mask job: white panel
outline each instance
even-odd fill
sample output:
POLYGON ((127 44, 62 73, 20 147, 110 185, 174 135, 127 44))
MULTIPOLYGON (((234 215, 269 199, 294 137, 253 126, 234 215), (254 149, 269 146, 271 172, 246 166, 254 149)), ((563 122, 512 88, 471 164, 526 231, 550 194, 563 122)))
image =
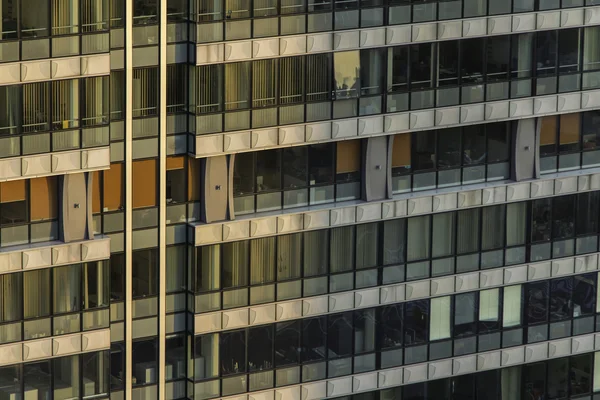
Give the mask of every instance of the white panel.
POLYGON ((384 116, 384 124, 385 132, 391 132, 404 131, 409 129, 410 115, 408 112, 403 114, 389 115, 384 116))
POLYGON ((422 197, 424 198, 410 199, 408 200, 407 209, 407 215, 414 215, 426 213, 431 213, 433 204, 432 197, 422 197))
POLYGON ((395 368, 393 369, 383 370, 378 372, 378 388, 397 386, 403 381, 403 368, 395 368))
POLYGON ((507 268, 504 271, 504 284, 513 284, 523 282, 527 280, 527 272, 528 270, 526 265, 522 266, 507 268))
POLYGON ((428 368, 428 379, 431 380, 447 377, 452 375, 452 360, 450 359, 434 362, 429 363, 428 368))
POLYGON ((406 300, 410 300, 430 296, 430 281, 423 281, 421 282, 408 283, 405 285, 406 295, 406 300))
POLYGON ((572 353, 581 353, 590 352, 594 350, 594 336, 590 335, 585 336, 575 337, 572 338, 572 350, 571 348, 572 353))
POLYGON ((600 7, 590 7, 585 9, 584 22, 587 25, 596 25, 600 24, 600 7))
POLYGON ((55 153, 52 154, 52 172, 62 172, 74 170, 77 170, 81 168, 81 159, 80 152, 76 151, 77 152, 55 153))
POLYGON ((239 221, 223 223, 222 228, 223 236, 223 240, 232 240, 248 238, 250 235, 250 222, 243 220, 239 221))
POLYGON ((0 346, 0 365, 7 365, 17 363, 22 361, 23 356, 22 347, 22 343, 17 343, 19 344, 15 344, 0 346))
POLYGON ((447 39, 462 38, 462 25, 461 21, 448 21, 446 22, 438 22, 438 30, 437 34, 439 40, 447 39))
POLYGON ((241 133, 225 134, 223 136, 223 147, 224 151, 234 151, 247 150, 251 148, 251 132, 239 132, 241 133))
POLYGON ((588 92, 584 92, 581 94, 582 98, 582 108, 595 108, 600 107, 600 92, 598 91, 590 91, 588 92))
POLYGON ((503 350, 501 356, 501 366, 508 366, 516 364, 523 363, 524 361, 525 351, 524 347, 518 347, 511 349, 503 350))
POLYGON ((374 390, 377 389, 378 377, 377 372, 371 372, 366 374, 356 375, 353 377, 352 388, 353 392, 374 390))
POLYGON ((322 314, 327 313, 329 309, 329 300, 328 296, 321 296, 302 300, 302 316, 306 316, 322 314))
POLYGON ((78 56, 73 58, 63 58, 55 59, 51 61, 51 70, 52 78, 55 79, 70 77, 78 77, 81 73, 81 62, 78 56))
POLYGON ((323 382, 318 382, 310 384, 303 384, 301 387, 301 400, 314 400, 321 399, 327 397, 326 392, 326 382, 322 381, 323 382))
POLYGON ((453 108, 439 109, 435 111, 435 126, 444 126, 458 124, 460 121, 460 107, 451 107, 453 108))
POLYGON ((256 130, 252 131, 251 140, 251 147, 254 149, 264 148, 276 146, 278 143, 278 128, 271 128, 273 129, 256 130))
POLYGON ((397 292, 395 287, 383 287, 381 288, 380 289, 380 303, 383 304, 388 304, 397 302, 396 294, 397 292))
POLYGON ((460 374, 470 373, 476 371, 476 356, 472 355, 469 356, 454 358, 453 363, 453 375, 460 374))
POLYGON ((224 60, 226 61, 247 60, 252 58, 252 41, 240 41, 238 42, 231 42, 225 43, 225 47, 224 60))
POLYGON ((77 352, 81 352, 81 335, 79 334, 69 336, 65 336, 53 338, 53 356, 60 356, 77 352))
POLYGON ((40 248, 38 249, 34 249, 23 252, 23 267, 24 269, 44 267, 52 265, 52 255, 51 248, 40 248))
POLYGON ((412 25, 412 41, 415 42, 428 41, 432 41, 436 39, 437 28, 435 23, 428 23, 424 24, 412 25))
POLYGON ((431 296, 437 296, 455 292, 455 280, 453 276, 448 276, 448 277, 432 279, 431 282, 431 296))
POLYGON ((513 15, 512 32, 522 32, 527 31, 534 30, 536 25, 536 15, 532 13, 524 14, 513 15))
POLYGON ((325 123, 309 124, 306 125, 306 142, 326 140, 331 139, 332 136, 331 125, 330 121, 325 123))
POLYGON ((479 122, 484 120, 485 116, 485 111, 484 113, 485 108, 483 104, 475 104, 477 105, 462 106, 461 108, 460 123, 466 123, 479 122))
POLYGON ((217 312, 210 314, 196 314, 194 322, 195 333, 198 334, 220 330, 222 326, 222 319, 221 312, 217 312))
POLYGON ((567 259, 556 260, 551 262, 551 273, 552 277, 566 275, 574 273, 575 259, 573 258, 565 258, 567 259))
POLYGON ((536 97, 534 100, 534 114, 538 115, 542 115, 548 113, 552 113, 557 111, 557 96, 548 96, 546 97, 536 97))
POLYGON ((11 253, 6 253, 4 254, 0 253, 0 273, 3 273, 13 271, 19 271, 22 267, 22 256, 21 252, 13 252, 11 253))
POLYGON ((403 382, 406 384, 427 380, 428 371, 427 364, 421 364, 419 365, 408 366, 404 368, 404 378, 403 382))
POLYGON ((463 21, 463 37, 471 37, 485 35, 487 32, 487 22, 486 18, 479 18, 475 19, 471 19, 463 21))
POLYGON ((582 191, 587 191, 591 189, 590 186, 591 181, 590 176, 585 175, 583 176, 579 176, 577 180, 577 190, 582 191))
POLYGON ((432 211, 437 212, 451 210, 455 209, 457 206, 457 197, 456 193, 448 193, 450 194, 445 194, 433 196, 433 202, 432 211))
POLYGON ((275 322, 276 308, 275 304, 271 304, 269 305, 253 307, 250 307, 249 314, 249 321, 250 325, 271 323, 275 322))
POLYGON ((384 46, 386 39, 386 31, 384 27, 380 28, 370 29, 365 29, 360 31, 360 47, 384 46))
POLYGON ((409 43, 411 41, 411 37, 412 33, 411 26, 391 26, 386 28, 386 42, 388 45, 409 43))
POLYGON ((307 39, 307 52, 311 53, 312 52, 318 52, 333 51, 333 37, 331 33, 326 33, 324 34, 308 35, 306 41, 307 39))
POLYGON ((0 84, 14 84, 20 82, 20 78, 21 70, 20 63, 13 63, 15 64, 0 65, 0 84))
POLYGON ((510 101, 509 112, 509 117, 520 117, 529 116, 533 114, 533 99, 523 99, 521 100, 510 101))
POLYGON ((299 143, 303 143, 305 140, 305 130, 304 125, 300 125, 296 126, 288 126, 279 128, 279 136, 278 141, 279 145, 286 145, 299 143))
POLYGON ((363 222, 377 220, 381 219, 381 204, 375 203, 376 204, 361 205, 356 207, 356 222, 363 222))
POLYGON ((578 93, 564 94, 558 95, 557 103, 557 107, 558 111, 562 112, 569 111, 578 111, 581 107, 581 93, 577 92, 578 93))
POLYGON ((561 357, 570 355, 571 351, 571 338, 564 339, 551 341, 548 343, 548 357, 561 357))
POLYGON ((548 12, 541 12, 537 14, 537 19, 536 23, 537 29, 547 29, 558 28, 560 25, 560 11, 552 11, 548 12))
POLYGON ((378 287, 373 289, 360 290, 354 293, 355 298, 354 301, 355 307, 367 307, 379 305, 379 291, 378 287))
POLYGON ((52 341, 51 337, 46 339, 31 341, 26 341, 23 345, 23 360, 28 361, 43 358, 52 357, 52 341))
POLYGON ((506 186, 498 186, 500 187, 486 188, 482 189, 482 205, 491 204, 505 202, 506 200, 506 186))
POLYGON ((358 124, 356 119, 351 119, 347 120, 336 120, 332 121, 332 138, 340 138, 353 137, 357 136, 358 132, 358 124))
POLYGON ((550 196, 554 194, 554 180, 547 180, 545 181, 536 181, 531 183, 531 198, 540 197, 545 197, 550 196))
POLYGON ((250 236, 253 237, 269 235, 273 235, 277 232, 276 227, 277 229, 277 217, 269 217, 267 218, 259 219, 255 219, 251 220, 250 225, 250 236))
MULTIPOLYGON (((260 392, 254 392, 248 395, 248 399, 251 400, 274 400, 274 393, 271 389, 266 391, 260 392)), ((246 400, 244 397, 241 399, 246 400)))
POLYGON ((359 31, 343 31, 341 32, 335 32, 333 35, 333 50, 346 50, 355 49, 359 47, 360 38, 359 31))
POLYGON ((99 54, 101 55, 96 55, 84 57, 81 58, 81 67, 82 75, 88 76, 97 75, 108 75, 110 72, 110 54, 99 54))
POLYGON ((42 155, 29 157, 25 157, 21 159, 22 167, 22 173, 23 177, 28 176, 43 175, 51 173, 51 159, 50 154, 46 155, 42 155))
POLYGON ((0 179, 8 179, 22 176, 21 175, 21 158, 12 158, 14 159, 0 160, 0 179))
POLYGON ((277 217, 277 233, 283 233, 294 232, 299 231, 303 229, 303 214, 294 214, 290 215, 277 217))
POLYGON ((565 178, 556 178, 554 188, 555 189, 554 194, 563 194, 575 192, 578 190, 578 177, 569 177, 565 178))
POLYGON ((313 229, 317 228, 328 227, 330 221, 329 210, 321 211, 308 212, 304 214, 304 229, 313 229))
POLYGON ((435 112, 431 110, 427 110, 423 111, 413 112, 410 115, 410 129, 423 129, 430 128, 434 126, 435 118, 435 112))
POLYGON ((500 101, 502 102, 489 103, 485 105, 485 120, 492 120, 499 119, 508 118, 509 114, 509 103, 506 101, 500 101))
POLYGON ((349 310, 354 308, 354 292, 349 292, 345 293, 331 295, 329 297, 329 312, 333 312, 349 310))
POLYGON ((85 150, 81 152, 82 160, 82 168, 92 168, 109 167, 110 163, 110 147, 105 147, 103 148, 85 150))
POLYGON ((81 244, 81 257, 82 261, 88 261, 102 259, 108 259, 110 256, 110 239, 105 239, 103 240, 94 240, 85 242, 81 244))
POLYGON ((530 264, 528 270, 528 278, 529 280, 550 278, 551 274, 551 262, 539 262, 541 263, 530 264))
POLYGON ((561 13, 561 18, 560 23, 561 27, 565 27, 576 26, 582 25, 584 21, 584 10, 581 8, 574 8, 576 9, 562 10, 561 13))
MULTIPOLYGON (((408 214, 408 204, 407 200, 400 200, 395 202, 395 216, 398 217, 407 216, 408 214)), ((414 210, 414 206, 412 206, 413 208, 413 212, 414 210)))
POLYGON ((384 118, 381 116, 376 116, 378 117, 362 118, 358 120, 358 135, 370 135, 384 132, 383 131, 383 124, 384 118))
POLYGON ((500 368, 501 356, 500 350, 495 352, 486 353, 477 355, 477 370, 483 370, 495 368, 500 368))
POLYGON ((196 65, 216 63, 224 61, 224 44, 214 44, 212 45, 198 45, 196 48, 196 65))
POLYGON ((596 270, 598 266, 598 254, 592 254, 594 255, 583 256, 575 258, 575 262, 574 273, 578 273, 596 270))
POLYGON ((547 359, 548 355, 548 343, 541 343, 539 344, 529 345, 525 347, 525 362, 533 362, 542 360, 547 359))
POLYGON ((346 394, 350 394, 352 391, 352 377, 343 377, 345 378, 330 379, 327 383, 327 397, 337 396, 341 396, 346 394))
POLYGON ((280 55, 284 56, 287 55, 304 54, 306 51, 306 36, 293 36, 291 37, 284 37, 280 38, 280 55))
POLYGON ((530 195, 530 183, 522 183, 524 184, 507 185, 506 197, 507 201, 515 201, 528 199, 530 195))
POLYGON ((21 63, 21 78, 22 82, 29 82, 39 80, 49 80, 51 77, 51 66, 50 61, 34 61, 32 62, 25 62, 21 63))
POLYGON ((344 208, 337 208, 330 210, 330 225, 333 226, 349 224, 356 222, 355 220, 356 214, 354 207, 348 207, 344 208))
POLYGON ((504 271, 501 269, 492 269, 494 270, 484 271, 480 272, 480 286, 482 289, 485 288, 497 286, 503 284, 504 276, 504 271))
POLYGON ((383 202, 385 203, 381 203, 382 209, 381 213, 382 215, 382 219, 394 218, 395 208, 395 203, 393 202, 383 202))
POLYGON ((273 57, 279 55, 279 41, 278 37, 273 39, 269 39, 255 40, 253 43, 253 58, 273 57))
POLYGON ((497 16, 495 17, 488 17, 488 34, 495 34, 510 33, 512 29, 511 24, 511 16, 497 16))
POLYGON ((219 153, 223 151, 223 135, 209 135, 211 136, 203 135, 197 135, 196 138, 196 152, 195 152, 197 156, 209 155, 215 153, 219 153))
POLYGON ((479 287, 479 272, 467 274, 456 276, 456 281, 455 283, 456 287, 456 291, 459 292, 468 291, 476 289, 479 287))
POLYGON ((478 206, 482 204, 482 194, 481 190, 472 190, 474 191, 460 192, 458 194, 458 207, 461 208, 469 207, 478 206))
POLYGON ((200 245, 217 242, 223 240, 223 230, 222 225, 197 225, 195 228, 195 244, 200 245))
POLYGON ((222 314, 222 323, 223 329, 229 329, 248 326, 249 320, 249 314, 248 309, 241 309, 243 310, 223 311, 222 314))
POLYGON ((300 400, 300 387, 298 386, 299 387, 294 387, 280 388, 275 390, 275 400, 300 400))
MULTIPOLYGON (((292 302, 278 303, 276 306, 276 317, 277 321, 299 318, 302 316, 302 310, 303 306, 301 300, 291 301, 292 302)), ((325 296, 324 303, 327 308, 327 299, 325 296)))

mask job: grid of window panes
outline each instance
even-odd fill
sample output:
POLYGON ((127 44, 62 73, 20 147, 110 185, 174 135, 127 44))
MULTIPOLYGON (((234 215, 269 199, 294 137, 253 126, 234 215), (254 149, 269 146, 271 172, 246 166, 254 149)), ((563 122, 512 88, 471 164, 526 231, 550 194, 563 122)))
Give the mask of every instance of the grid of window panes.
POLYGON ((596 88, 599 84, 600 47, 595 45, 600 39, 600 27, 588 27, 476 38, 368 49, 191 67, 190 111, 196 114, 195 126, 189 129, 201 134, 378 114, 528 97, 596 88))
POLYGON ((191 3, 190 19, 195 22, 196 35, 189 35, 199 43, 205 42, 263 37, 371 27, 478 17, 576 7, 599 5, 598 0, 392 0, 307 0, 256 0, 252 1, 220 0, 196 0, 191 3))
POLYGON ((0 394, 6 399, 40 399, 55 400, 96 398, 107 399, 109 392, 109 382, 115 378, 110 370, 109 350, 101 351, 69 356, 22 364, 0 367, 0 394))
POLYGON ((386 368, 505 348, 595 332, 597 272, 580 275, 402 303, 297 320, 199 336, 194 337, 193 362, 193 376, 196 381, 209 381, 196 384, 196 389, 214 384, 210 379, 221 378, 221 396, 366 372, 386 368))
POLYGON ((440 276, 590 253, 598 251, 600 191, 577 194, 400 219, 240 241, 198 247, 192 269, 192 280, 189 287, 196 293, 195 309, 197 313, 310 296, 440 276))
POLYGON ((109 262, 105 260, 23 272, 8 273, 0 275, 0 344, 66 334, 101 328, 107 328, 109 324, 109 262))
POLYGON ((110 140, 109 117, 109 76, 34 83, 19 85, 0 86, 0 157, 7 157, 95 147, 108 145, 110 140))
POLYGON ((52 57, 59 57, 109 52, 109 1, 81 0, 0 0, 0 62, 6 62, 47 58, 52 57))

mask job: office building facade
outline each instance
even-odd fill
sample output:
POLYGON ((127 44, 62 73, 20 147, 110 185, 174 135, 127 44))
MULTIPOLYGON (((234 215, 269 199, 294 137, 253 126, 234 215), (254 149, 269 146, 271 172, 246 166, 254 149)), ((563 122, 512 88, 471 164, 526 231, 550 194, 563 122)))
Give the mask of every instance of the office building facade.
POLYGON ((600 399, 600 247, 600 0, 0 0, 0 399, 226 399, 235 400, 600 399))

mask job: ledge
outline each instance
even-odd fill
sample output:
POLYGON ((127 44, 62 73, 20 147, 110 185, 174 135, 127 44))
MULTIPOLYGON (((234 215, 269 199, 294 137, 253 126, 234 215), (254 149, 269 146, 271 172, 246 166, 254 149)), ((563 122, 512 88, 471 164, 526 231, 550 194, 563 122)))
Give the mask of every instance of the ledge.
POLYGON ((232 221, 208 224, 200 223, 187 224, 194 230, 193 242, 196 246, 319 229, 428 214, 478 207, 595 190, 600 190, 600 168, 593 168, 546 175, 539 179, 522 182, 502 181, 394 195, 393 199, 373 202, 354 201, 247 215, 232 221))
POLYGON ((493 268, 466 273, 449 275, 441 277, 349 291, 253 306, 195 315, 194 330, 196 335, 299 319, 341 312, 350 310, 376 307, 421 299, 444 296, 526 283, 531 282, 598 271, 599 252, 582 255, 531 263, 493 268))
POLYGON ((196 44, 196 65, 232 62, 326 52, 354 50, 363 48, 393 46, 405 44, 429 42, 444 40, 522 33, 543 30, 591 26, 600 24, 600 7, 579 7, 567 9, 450 20, 387 26, 374 28, 322 32, 289 36, 278 36, 266 38, 196 44))
POLYGON ((600 108, 600 89, 525 98, 428 109, 414 111, 382 114, 373 116, 334 120, 243 131, 193 135, 191 139, 195 140, 195 157, 200 158, 241 152, 288 147, 292 145, 301 145, 395 134, 485 123, 505 121, 590 110, 600 108))
POLYGON ((65 174, 107 169, 110 167, 110 146, 59 152, 44 153, 36 155, 23 156, 0 159, 0 182, 12 180, 35 178, 39 177, 65 174))
POLYGON ((8 365, 65 356, 88 352, 106 350, 110 349, 110 328, 67 335, 55 336, 37 340, 32 340, 5 345, 0 346, 0 366, 8 365))
POLYGON ((13 246, 0 248, 0 274, 9 273, 34 269, 45 268, 84 262, 108 259, 110 258, 110 237, 99 236, 94 239, 85 241, 70 243, 66 243, 57 241, 37 243, 23 246, 13 246))

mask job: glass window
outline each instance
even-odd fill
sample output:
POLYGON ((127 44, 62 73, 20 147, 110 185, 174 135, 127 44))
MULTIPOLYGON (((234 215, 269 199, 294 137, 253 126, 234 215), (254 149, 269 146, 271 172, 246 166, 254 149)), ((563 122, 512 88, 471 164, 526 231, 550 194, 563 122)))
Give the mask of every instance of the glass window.
POLYGON ((461 74, 461 81, 463 84, 468 83, 477 83, 483 81, 484 63, 484 48, 485 38, 477 38, 475 39, 466 39, 460 41, 462 67, 461 74))
POLYGON ((302 319, 302 333, 301 337, 302 341, 302 349, 301 353, 303 362, 315 361, 324 359, 326 356, 325 351, 327 344, 327 319, 326 315, 321 317, 302 319))
POLYGON ((122 210, 124 207, 124 171, 123 164, 117 163, 113 163, 108 170, 103 170, 103 211, 111 211, 122 210))
POLYGON ((83 305, 83 309, 90 309, 100 307, 107 307, 109 304, 109 286, 110 282, 109 275, 109 263, 105 261, 96 261, 83 264, 83 274, 82 278, 83 286, 82 300, 83 305))
POLYGON ((23 292, 22 273, 11 273, 0 275, 0 322, 6 322, 19 320, 22 318, 23 296, 23 292))
POLYGON ((457 253, 460 254, 469 253, 478 251, 479 233, 479 209, 472 209, 468 210, 463 210, 458 212, 457 227, 457 253))
POLYGON ((553 220, 552 231, 553 239, 557 239, 573 237, 575 232, 574 230, 575 216, 575 195, 569 196, 560 196, 553 199, 553 220))
POLYGON ((132 347, 132 371, 133 375, 132 382, 133 386, 137 386, 156 383, 157 379, 157 366, 158 352, 157 339, 133 342, 132 347))
POLYGON ((311 186, 331 183, 334 181, 334 173, 333 166, 335 143, 326 143, 324 144, 312 145, 308 146, 309 168, 309 183, 311 186))
POLYGON ((573 315, 576 318, 585 315, 589 315, 595 312, 596 296, 596 290, 597 278, 595 274, 585 274, 583 275, 578 275, 573 277, 572 301, 573 315))
POLYGON ((527 302, 526 307, 527 324, 533 324, 547 321, 548 303, 548 281, 532 283, 526 284, 526 298, 527 302))
POLYGON ((423 43, 425 44, 410 45, 410 61, 411 89, 418 89, 431 87, 432 81, 432 75, 431 71, 432 67, 432 51, 433 47, 431 43, 423 43))
POLYGON ((430 319, 429 340, 432 341, 450 338, 451 334, 451 297, 445 296, 446 297, 432 298, 430 306, 431 308, 430 319))
POLYGON ((486 125, 487 141, 487 161, 490 163, 495 162, 506 161, 510 159, 510 155, 511 145, 508 126, 506 123, 493 123, 486 125))
POLYGON ((431 215, 411 218, 408 219, 407 248, 407 261, 411 261, 429 258, 430 254, 430 227, 431 215))
POLYGON ((9 225, 27 222, 28 220, 27 183, 26 179, 14 181, 4 182, 0 185, 0 225, 9 225))
POLYGON ((132 184, 133 208, 139 208, 157 206, 157 164, 155 159, 149 159, 151 160, 135 161, 133 162, 132 171, 132 184))
POLYGON ((340 99, 358 97, 360 88, 360 55, 359 51, 350 51, 346 52, 338 52, 334 53, 334 88, 336 99, 340 99))
POLYGON ((250 283, 253 285, 271 282, 275 281, 275 263, 276 253, 275 251, 276 237, 268 237, 266 238, 255 239, 251 240, 251 250, 250 273, 250 283))
POLYGON ((405 235, 406 219, 395 219, 397 220, 385 221, 383 223, 383 264, 388 265, 392 264, 403 263, 405 259, 405 235))
POLYGON ((299 362, 300 334, 301 321, 293 321, 289 322, 276 323, 275 327, 275 363, 277 367, 288 365, 296 364, 299 362))
POLYGON ((479 292, 479 332, 482 333, 499 329, 500 328, 499 321, 500 323, 499 314, 499 303, 500 289, 495 289, 483 290, 479 292))
POLYGON ((468 165, 481 164, 486 162, 486 141, 485 130, 480 126, 470 126, 463 128, 463 161, 464 165, 468 165))
POLYGON ((21 399, 21 394, 22 390, 21 386, 23 382, 22 374, 21 365, 11 365, 13 366, 1 367, 0 370, 0 375, 2 378, 0 381, 0 389, 7 398, 21 399))
POLYGON ((49 269, 42 269, 42 270, 23 272, 23 283, 24 287, 23 294, 24 307, 23 305, 24 319, 36 318, 50 315, 50 307, 51 303, 50 296, 50 290, 51 282, 49 269))
POLYGON ((523 392, 523 398, 542 399, 546 399, 546 363, 541 363, 529 364, 523 366, 523 374, 522 376, 523 384, 522 388, 523 392))
POLYGON ((328 330, 327 339, 328 357, 333 358, 352 355, 353 345, 352 347, 353 325, 352 312, 344 312, 346 313, 336 314, 328 316, 328 330))
POLYGON ((370 50, 362 50, 360 54, 360 72, 361 80, 360 84, 361 90, 361 95, 374 95, 383 93, 383 87, 384 81, 383 81, 385 49, 374 49, 370 50))
POLYGON ((248 152, 250 153, 240 153, 235 156, 233 186, 233 190, 234 196, 240 196, 254 193, 254 155, 257 153, 248 152))
POLYGON ((404 332, 405 341, 406 345, 422 343, 428 340, 429 302, 428 300, 422 300, 418 301, 408 302, 405 305, 404 324, 405 322, 404 332))
POLYGON ((438 168, 446 168, 459 167, 461 164, 461 128, 451 128, 449 129, 438 130, 438 146, 437 151, 438 161, 437 159, 438 168))
POLYGON ((329 256, 329 230, 317 230, 319 231, 304 232, 304 247, 303 251, 304 263, 304 276, 306 277, 326 274, 328 270, 329 256))
POLYGON ((563 278, 561 279, 555 279, 550 281, 550 301, 549 303, 550 321, 560 321, 571 317, 572 313, 571 290, 573 282, 571 278, 563 278))
POLYGON ((449 212, 451 213, 433 214, 432 256, 433 258, 448 256, 454 253, 455 225, 455 212, 449 212))
POLYGON ((551 218, 551 199, 541 199, 532 201, 531 220, 531 242, 538 242, 550 240, 551 228, 552 223, 551 218))
POLYGON ((132 99, 133 117, 153 116, 157 114, 159 91, 159 84, 158 67, 151 67, 149 68, 137 68, 133 69, 133 82, 132 99))
POLYGON ((458 294, 454 296, 454 329, 453 331, 455 336, 471 335, 477 333, 476 322, 477 303, 476 302, 476 293, 458 294))
POLYGON ((355 248, 354 243, 354 236, 355 232, 353 226, 348 226, 346 227, 334 228, 330 230, 330 272, 334 273, 352 270, 354 267, 354 252, 348 250, 355 248))
MULTIPOLYGON (((196 67, 195 81, 191 93, 195 94, 194 98, 196 107, 195 112, 199 114, 222 111, 223 97, 223 65, 215 64, 196 67)), ((218 0, 214 2, 205 2, 203 7, 209 7, 213 4, 216 4, 218 0)))
POLYGON ((196 292, 210 291, 220 288, 220 283, 221 249, 220 244, 205 246, 196 249, 196 277, 195 288, 196 292))
MULTIPOLYGON (((22 105, 21 94, 21 87, 15 85, 13 86, 0 86, 0 104, 4 104, 0 108, 0 135, 10 135, 18 133, 22 124, 21 117, 21 111, 20 109, 22 105)), ((0 36, 2 36, 2 30, 7 29, 7 25, 0 22, 0 36)), ((14 29, 16 29, 16 25, 15 23, 14 29)))
POLYGON ((25 388, 31 388, 31 393, 37 393, 36 399, 48 399, 52 398, 51 390, 52 384, 52 377, 50 365, 52 361, 48 360, 43 362, 24 364, 23 367, 23 380, 25 388))
POLYGON ((186 201, 186 175, 184 165, 185 167, 185 157, 182 156, 178 157, 168 157, 166 163, 166 196, 168 204, 178 203, 182 203, 186 201))
POLYGON ((147 250, 140 250, 132 252, 132 292, 133 298, 137 298, 156 295, 158 292, 158 249, 149 249, 147 250))
POLYGON ((257 168, 256 175, 256 188, 257 192, 281 190, 281 153, 277 150, 268 150, 266 151, 256 152, 256 164, 257 168))
MULTIPOLYGON (((165 281, 166 289, 166 293, 180 292, 186 290, 186 284, 185 280, 186 276, 186 269, 188 265, 187 258, 186 246, 182 245, 177 246, 171 246, 166 248, 165 262, 166 266, 166 277, 165 281)), ((191 248, 190 251, 194 251, 191 248)))
POLYGON ((302 256, 302 234, 285 235, 277 237, 277 280, 279 281, 291 279, 296 279, 301 277, 302 256))
POLYGON ((220 363, 222 374, 225 375, 234 374, 246 371, 246 330, 239 330, 241 331, 225 332, 220 334, 220 363))
POLYGON ((520 285, 513 286, 508 286, 503 289, 503 326, 504 328, 521 325, 521 310, 522 294, 522 290, 520 285))
POLYGON ((403 304, 395 304, 397 305, 385 306, 380 309, 380 325, 382 339, 381 340, 381 349, 397 347, 401 346, 403 342, 403 333, 402 329, 403 317, 403 304))
POLYGON ((252 107, 257 108, 276 105, 276 98, 278 79, 278 66, 279 64, 277 59, 268 59, 266 60, 257 60, 252 62, 252 107))
POLYGON ((248 282, 249 256, 249 241, 238 241, 240 242, 223 243, 223 269, 222 284, 224 288, 246 286, 248 282))
POLYGON ((59 400, 66 400, 80 397, 79 396, 80 372, 79 357, 78 355, 73 356, 57 358, 53 360, 54 393, 54 399, 59 400))
POLYGON ((273 368, 273 341, 274 337, 272 324, 266 326, 251 328, 248 331, 248 372, 265 370, 273 368))
POLYGON ((219 372, 219 334, 210 334, 206 335, 196 336, 194 342, 194 375, 195 379, 204 379, 218 376, 219 372))
POLYGON ((537 74, 541 76, 555 74, 556 72, 557 44, 557 30, 548 30, 550 31, 536 32, 536 54, 535 54, 537 62, 536 69, 537 74))
MULTIPOLYGON (((588 150, 597 149, 600 145, 600 111, 587 111, 582 113, 582 125, 583 147, 583 151, 588 150)), ((599 31, 600 33, 600 26, 599 31)))
POLYGON ((49 17, 49 1, 27 0, 21 0, 21 10, 34 10, 37 12, 21 12, 21 31, 22 37, 44 37, 49 35, 48 29, 49 17))
POLYGON ((413 171, 429 170, 435 168, 436 140, 436 135, 435 131, 425 131, 423 132, 417 132, 412 134, 412 157, 411 155, 412 164, 411 164, 413 171))
POLYGON ((375 350, 376 332, 376 328, 375 309, 368 309, 366 310, 354 311, 354 354, 373 351, 375 350))
POLYGON ((79 311, 81 306, 81 265, 71 265, 73 266, 68 266, 53 268, 53 303, 54 313, 67 313, 77 311, 79 311))
POLYGON ((580 119, 581 115, 577 112, 572 114, 566 114, 560 116, 559 145, 559 151, 561 152, 580 151, 580 137, 581 133, 580 124, 580 119))
POLYGON ((505 209, 504 205, 497 206, 485 207, 482 210, 482 250, 487 250, 501 248, 504 246, 504 239, 505 209))
POLYGON ((392 47, 388 49, 388 66, 387 73, 388 91, 391 92, 403 91, 407 90, 408 80, 408 46, 398 46, 396 47, 392 47))
POLYGON ((226 110, 236 110, 248 108, 250 105, 250 86, 251 82, 250 71, 251 62, 241 62, 239 63, 231 63, 225 64, 225 106, 226 110))
POLYGON ((348 182, 360 179, 361 161, 361 140, 350 140, 348 141, 336 142, 336 182, 348 182))
POLYGON ((283 166, 283 189, 293 189, 302 188, 307 186, 307 146, 299 146, 284 149, 282 150, 283 166))
POLYGON ((356 268, 365 268, 377 266, 378 240, 378 223, 372 223, 370 224, 362 224, 356 226, 356 268))
POLYGON ((585 354, 583 355, 569 357, 570 365, 569 376, 571 379, 571 395, 574 396, 591 393, 591 380, 589 376, 592 369, 592 354, 585 354))
POLYGON ((122 253, 120 254, 111 254, 110 263, 110 291, 111 301, 125 300, 125 257, 122 253))
POLYGON ((30 180, 30 197, 31 201, 30 206, 30 217, 31 221, 40 221, 54 219, 58 218, 58 202, 57 177, 43 177, 41 178, 35 178, 30 180))
POLYGON ((526 216, 527 212, 527 202, 522 202, 520 203, 512 203, 507 205, 506 229, 506 242, 507 246, 515 246, 524 244, 526 239, 526 224, 527 220, 526 216))
POLYGON ((139 25, 153 24, 158 23, 158 3, 153 0, 139 0, 134 3, 134 24, 139 25))

